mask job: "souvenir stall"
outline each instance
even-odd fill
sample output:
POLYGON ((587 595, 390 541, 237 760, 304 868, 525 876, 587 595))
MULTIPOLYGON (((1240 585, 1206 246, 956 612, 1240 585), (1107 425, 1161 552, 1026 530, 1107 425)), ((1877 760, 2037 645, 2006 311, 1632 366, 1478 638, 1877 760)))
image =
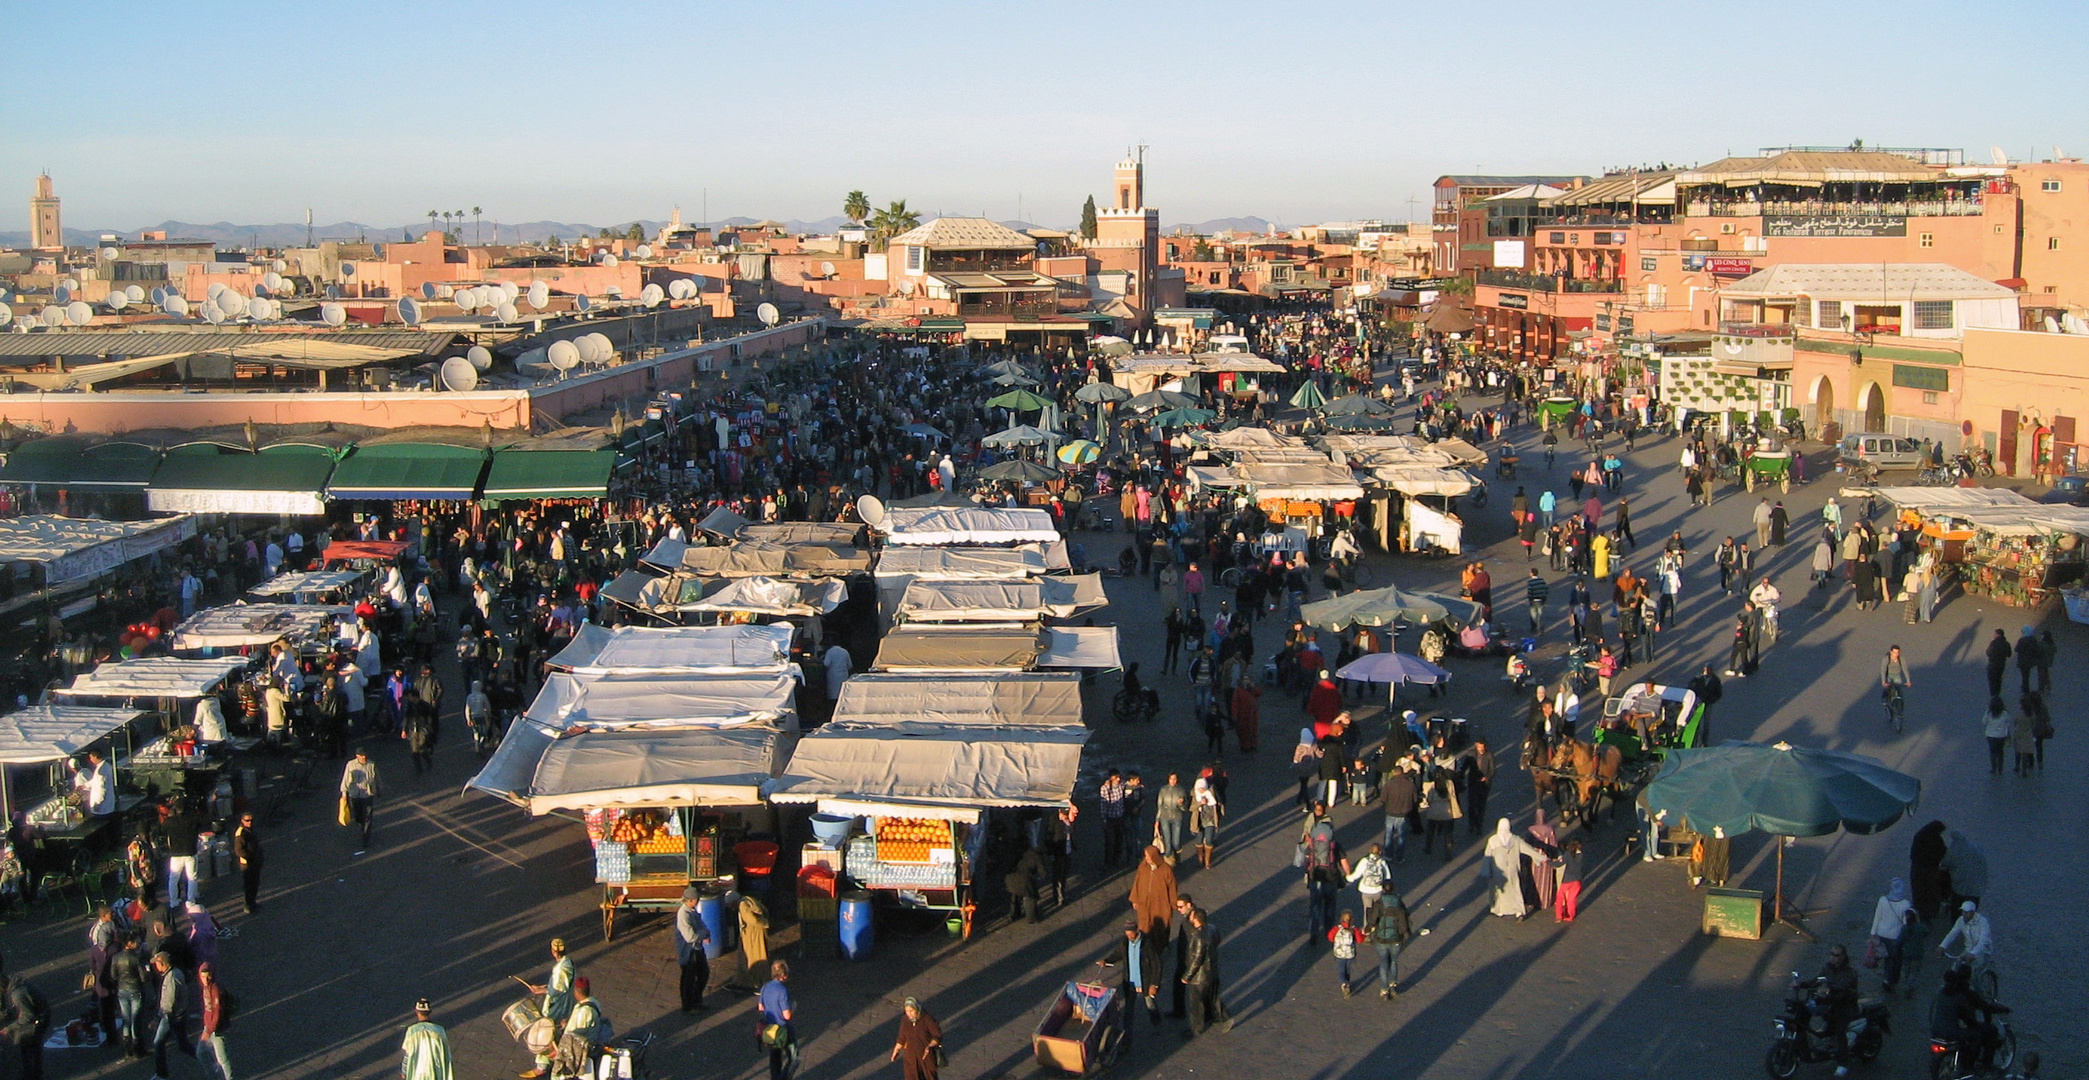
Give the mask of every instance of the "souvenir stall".
POLYGON ((256 655, 278 640, 285 641, 303 657, 313 657, 354 641, 353 609, 346 606, 290 604, 237 604, 200 611, 175 627, 169 643, 174 653, 209 657, 242 650, 256 655))
POLYGON ((776 776, 797 732, 791 674, 553 674, 468 788, 492 794, 535 814, 578 815, 593 852, 605 941, 613 935, 619 913, 673 911, 691 885, 701 892, 699 909, 721 951, 730 940, 725 912, 736 890, 766 890, 777 849, 772 819, 762 799, 761 784, 776 776))
POLYGON ((367 571, 352 569, 345 570, 284 572, 248 590, 248 594, 262 602, 304 605, 330 605, 347 603, 365 588, 370 576, 367 571))
MULTIPOLYGON (((862 674, 846 681, 832 721, 800 742, 783 774, 765 788, 772 803, 814 806, 821 838, 803 856, 807 865, 838 862, 842 881, 897 906, 948 912, 954 930, 968 937, 976 904, 971 881, 992 812, 1028 807, 1052 810, 1068 806, 1089 732, 1082 722, 1079 677, 1069 673, 862 674)), ((846 893, 841 918, 845 952, 852 942, 866 949, 870 928, 867 906, 852 918, 846 893)))

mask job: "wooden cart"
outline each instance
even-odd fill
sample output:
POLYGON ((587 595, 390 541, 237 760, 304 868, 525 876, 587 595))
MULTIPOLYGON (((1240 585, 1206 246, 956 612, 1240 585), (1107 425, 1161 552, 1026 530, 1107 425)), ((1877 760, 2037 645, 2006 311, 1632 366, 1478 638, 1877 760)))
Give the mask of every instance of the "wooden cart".
POLYGON ((1096 983, 1067 982, 1033 1032, 1033 1052, 1039 1064, 1078 1076, 1090 1075, 1114 1061, 1122 1045, 1127 1015, 1124 1002, 1114 988, 1096 983))

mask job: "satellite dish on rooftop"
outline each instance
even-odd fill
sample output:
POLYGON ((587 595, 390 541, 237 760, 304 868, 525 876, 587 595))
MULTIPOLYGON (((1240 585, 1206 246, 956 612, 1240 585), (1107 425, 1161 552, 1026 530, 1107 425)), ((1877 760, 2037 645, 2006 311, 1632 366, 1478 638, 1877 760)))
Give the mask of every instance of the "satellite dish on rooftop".
POLYGON ((190 307, 184 296, 171 292, 162 299, 160 307, 164 313, 177 318, 186 318, 190 312, 190 307))
POLYGON ((584 359, 597 363, 607 363, 615 358, 615 345, 606 334, 597 332, 581 336, 578 343, 584 359))
POLYGON ((585 293, 577 293, 574 298, 574 310, 578 312, 585 312, 591 309, 593 305, 592 302, 585 293))
POLYGON ((68 277, 63 279, 59 283, 59 287, 71 291, 77 291, 80 287, 77 279, 68 277))
POLYGON ((124 291, 126 303, 138 303, 144 301, 147 295, 142 286, 133 284, 126 287, 124 291))
POLYGON ((837 270, 834 264, 830 261, 824 261, 821 265, 821 271, 823 276, 831 279, 837 275, 837 270))
POLYGON ((771 303, 763 302, 757 309, 757 316, 765 325, 773 327, 780 322, 780 314, 775 306, 771 303))
POLYGON ((691 282, 684 278, 677 278, 668 283, 667 292, 669 297, 676 300, 688 300, 694 292, 691 282))
MULTIPOLYGON (((54 328, 66 325, 68 319, 64 305, 53 304, 42 309, 40 316, 43 325, 54 328)), ((2053 322, 2049 317, 2048 322, 2053 322)))
POLYGON ((214 300, 228 290, 227 286, 221 282, 211 282, 206 289, 206 299, 214 300))
POLYGON ((437 285, 433 282, 424 282, 420 288, 421 296, 425 299, 434 299, 437 294, 437 285))
POLYGON ((647 307, 657 307, 665 298, 665 291, 656 283, 648 283, 641 292, 640 301, 647 307))
POLYGON ((546 358, 550 365, 560 371, 568 371, 579 365, 582 359, 579 347, 572 340, 561 340, 551 344, 545 351, 546 358))
POLYGON ((171 293, 164 287, 155 286, 151 291, 150 296, 151 303, 156 307, 162 307, 165 299, 171 293))
POLYGON ((467 288, 455 291, 451 298, 461 311, 468 313, 474 310, 477 306, 477 297, 476 290, 467 288))
POLYGON ((504 301, 495 307, 495 316, 500 323, 516 323, 519 319, 519 312, 515 304, 510 301, 504 301))
POLYGON ((466 358, 476 371, 488 371, 492 365, 492 355, 489 349, 481 345, 473 345, 467 351, 466 358))
POLYGON ((271 264, 272 269, 279 273, 288 269, 288 264, 286 260, 278 258, 274 260, 271 264))
POLYGON ((219 325, 226 321, 226 314, 213 303, 207 302, 201 306, 200 313, 202 318, 211 325, 219 325))
POLYGON ((248 317, 257 321, 267 319, 271 313, 268 298, 257 296, 247 302, 245 310, 248 317))
POLYGON ((397 304, 400 320, 408 325, 418 325, 422 318, 420 304, 411 298, 401 298, 397 304))
POLYGON ((347 319, 345 308, 338 303, 328 302, 320 305, 320 317, 323 322, 330 326, 338 327, 344 325, 347 319))
POLYGON ((122 290, 113 290, 105 302, 111 313, 122 313, 127 306, 128 298, 122 290))
POLYGON ((602 265, 606 267, 614 267, 620 264, 620 259, 614 253, 604 254, 602 261, 602 265))
POLYGON ((93 313, 91 306, 83 301, 74 300, 66 308, 66 314, 69 321, 75 325, 84 326, 91 324, 93 313))
POLYGON ((548 305, 549 297, 549 288, 543 281, 532 281, 527 290, 527 301, 534 309, 541 310, 548 305))
POLYGON ((263 284, 272 292, 281 291, 284 286, 284 279, 281 274, 271 270, 263 276, 263 284))
POLYGON ((345 278, 355 276, 356 272, 355 264, 351 263, 343 263, 340 267, 340 273, 345 278))
POLYGON ((450 357, 442 362, 439 368, 439 379, 442 386, 448 390, 461 392, 475 389, 478 382, 478 368, 469 360, 463 357, 450 357))
POLYGON ((650 245, 642 244, 635 249, 634 254, 637 258, 644 259, 650 259, 653 255, 653 251, 650 245))
POLYGON ((68 305, 71 301, 71 289, 62 284, 54 288, 53 299, 54 303, 60 305, 68 305))
POLYGON ((14 315, 13 308, 4 302, 0 302, 0 327, 4 327, 8 325, 12 322, 14 315))
POLYGON ((520 287, 513 281, 501 281, 498 286, 504 300, 511 303, 517 300, 521 292, 520 287))
POLYGON ((873 494, 866 494, 859 497, 855 505, 859 518, 866 524, 875 529, 881 528, 886 523, 888 516, 884 503, 873 494))
POLYGON ((272 290, 264 284, 255 284, 253 291, 254 297, 261 298, 265 298, 271 295, 272 290))

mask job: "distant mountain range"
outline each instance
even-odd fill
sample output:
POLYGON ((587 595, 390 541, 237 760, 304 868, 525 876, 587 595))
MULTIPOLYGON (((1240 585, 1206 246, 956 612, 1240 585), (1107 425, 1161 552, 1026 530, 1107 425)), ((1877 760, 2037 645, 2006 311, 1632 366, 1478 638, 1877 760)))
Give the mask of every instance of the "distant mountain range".
MULTIPOLYGON (((225 220, 208 224, 170 220, 138 229, 64 229, 67 244, 91 247, 109 232, 132 240, 145 231, 162 231, 171 238, 208 239, 223 249, 303 246, 308 238, 382 243, 416 238, 431 227, 426 219, 383 228, 349 220, 311 226, 309 231, 303 223, 237 224, 225 220)), ((503 242, 562 240, 597 235, 604 226, 621 235, 633 222, 627 220, 605 226, 547 220, 497 224, 482 217, 476 231, 480 242, 493 243, 497 237, 503 242)), ((1221 218, 1195 224, 1181 223, 1165 226, 1164 232, 1186 231, 1203 234, 1225 231, 1261 233, 1276 227, 1266 219, 1250 216, 1221 218)), ((781 223, 793 233, 829 234, 850 224, 844 217, 832 216, 814 221, 786 220, 781 223)), ((0 247, 24 247, 31 241, 27 231, 0 231, 0 247)), ((712 223, 714 228, 742 227, 763 219, 737 216, 712 223)), ((1044 226, 1022 221, 1005 221, 1005 225, 1015 229, 1050 228, 1072 230, 1075 225, 1044 226)), ((448 226, 468 242, 473 238, 473 224, 468 220, 448 226)), ((642 219, 638 222, 650 238, 666 224, 664 220, 642 219)))

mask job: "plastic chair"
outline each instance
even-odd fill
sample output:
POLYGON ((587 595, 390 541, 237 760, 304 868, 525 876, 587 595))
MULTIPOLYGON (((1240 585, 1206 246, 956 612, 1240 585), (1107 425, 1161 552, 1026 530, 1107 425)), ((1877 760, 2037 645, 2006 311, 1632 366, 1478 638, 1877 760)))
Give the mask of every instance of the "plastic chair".
POLYGON ((77 890, 79 886, 77 880, 70 874, 53 871, 42 874, 39 878, 37 888, 37 897, 48 905, 51 916, 61 915, 64 902, 63 892, 69 888, 77 890))

